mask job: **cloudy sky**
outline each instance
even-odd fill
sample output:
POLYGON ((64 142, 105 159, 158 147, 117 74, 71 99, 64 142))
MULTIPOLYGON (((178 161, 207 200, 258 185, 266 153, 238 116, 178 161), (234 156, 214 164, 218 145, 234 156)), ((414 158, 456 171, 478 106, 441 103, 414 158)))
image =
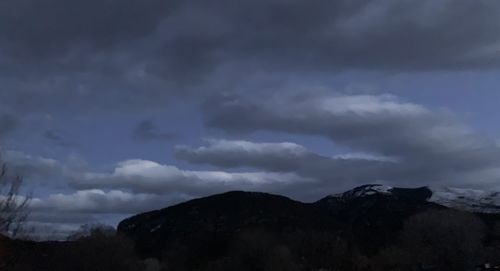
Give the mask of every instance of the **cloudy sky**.
POLYGON ((366 183, 411 187, 428 185, 500 190, 500 128, 497 117, 500 113, 500 2, 485 0, 384 0, 380 1, 226 0, 205 1, 199 0, 2 0, 0 4, 0 146, 3 161, 8 163, 10 173, 25 176, 24 192, 33 193, 31 222, 38 227, 55 234, 71 231, 84 223, 103 222, 113 224, 131 214, 167 206, 187 199, 230 190, 250 190, 284 194, 298 200, 310 201, 366 183))

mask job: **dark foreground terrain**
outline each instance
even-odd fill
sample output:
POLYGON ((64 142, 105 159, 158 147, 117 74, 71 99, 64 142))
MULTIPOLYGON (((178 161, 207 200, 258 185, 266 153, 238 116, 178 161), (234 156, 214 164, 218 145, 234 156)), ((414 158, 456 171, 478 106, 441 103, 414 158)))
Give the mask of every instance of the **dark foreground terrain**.
POLYGON ((433 193, 426 188, 410 189, 394 189, 382 192, 375 186, 363 186, 339 195, 330 196, 313 203, 302 203, 282 196, 250 192, 230 192, 190 201, 160 210, 145 213, 126 219, 119 224, 116 234, 111 236, 96 230, 89 236, 66 242, 36 242, 0 239, 0 270, 222 270, 480 270, 484 264, 489 263, 493 266, 500 260, 500 215, 493 213, 474 213, 451 209, 428 200, 433 193))

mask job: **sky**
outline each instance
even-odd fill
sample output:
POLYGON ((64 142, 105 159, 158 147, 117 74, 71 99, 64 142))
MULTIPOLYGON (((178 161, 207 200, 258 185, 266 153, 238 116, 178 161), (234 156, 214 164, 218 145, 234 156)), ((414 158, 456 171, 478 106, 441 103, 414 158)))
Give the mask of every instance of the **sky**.
POLYGON ((0 4, 0 153, 11 174, 24 176, 23 192, 32 195, 30 223, 38 231, 61 237, 86 223, 105 223, 114 225, 127 216, 164 207, 190 199, 231 190, 259 191, 282 194, 298 200, 311 201, 367 183, 377 183, 401 187, 444 186, 500 191, 500 128, 497 117, 500 113, 500 2, 485 0, 384 0, 378 1, 348 0, 329 1, 273 0, 170 0, 2 0, 0 4))

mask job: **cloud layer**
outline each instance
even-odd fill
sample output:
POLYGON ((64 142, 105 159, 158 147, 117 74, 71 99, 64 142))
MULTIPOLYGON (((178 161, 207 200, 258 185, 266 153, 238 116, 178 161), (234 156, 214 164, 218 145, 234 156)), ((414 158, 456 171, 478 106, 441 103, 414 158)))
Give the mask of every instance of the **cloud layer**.
POLYGON ((290 174, 286 174, 259 172, 253 172, 233 173, 221 171, 204 171, 182 170, 174 166, 168 165, 163 165, 152 161, 142 160, 128 160, 120 163, 115 167, 111 173, 98 173, 88 172, 81 175, 77 175, 73 178, 72 185, 79 189, 100 188, 129 189, 137 193, 163 194, 178 193, 194 196, 206 195, 222 191, 237 190, 264 191, 278 191, 280 187, 284 187, 309 180, 290 174))
POLYGON ((378 78, 398 74, 433 74, 448 72, 452 81, 455 71, 496 71, 500 66, 500 2, 485 0, 424 0, 420 1, 400 0, 324 0, 310 1, 288 0, 168 0, 2 0, 0 6, 0 140, 2 155, 12 172, 26 177, 26 183, 46 189, 33 202, 34 222, 68 229, 83 221, 153 209, 184 199, 230 190, 255 190, 278 193, 309 200, 368 182, 378 182, 409 186, 432 184, 498 188, 500 149, 496 142, 474 130, 453 113, 406 101, 391 95, 360 95, 332 94, 337 82, 330 84, 337 75, 346 74, 354 79, 371 74, 378 78), (168 141, 183 145, 175 147, 175 158, 193 165, 161 161, 138 155, 168 141), (344 151, 316 154, 307 143, 318 137, 326 138, 344 151), (180 138, 161 130, 148 116, 160 121, 172 121, 173 132, 187 136, 180 138), (134 123, 133 139, 151 142, 146 146, 122 137, 134 123), (216 137, 201 146, 190 146, 194 138, 216 137), (121 152, 126 148, 139 157, 127 157, 121 152), (324 95, 312 90, 313 86, 326 89, 324 95), (300 145, 290 138, 308 138, 300 145), (258 139, 266 133, 274 140, 258 139), (297 93, 296 84, 308 90, 297 93), (105 151, 114 152, 107 161, 105 151), (179 108, 168 107, 181 101, 179 108), (88 155, 87 162, 79 156, 88 155), (38 146, 51 142, 49 147, 38 146))
POLYGON ((61 161, 14 151, 4 151, 3 157, 15 172, 21 172, 28 178, 44 180, 58 180, 59 185, 67 186, 63 192, 53 192, 33 200, 34 222, 66 225, 79 222, 86 217, 109 215, 124 215, 162 207, 183 200, 231 190, 261 191, 284 194, 302 200, 313 200, 366 183, 380 183, 398 186, 463 186, 498 190, 500 151, 497 142, 478 133, 449 111, 434 109, 405 101, 391 95, 357 95, 325 94, 320 96, 306 95, 277 95, 263 99, 258 96, 216 96, 206 101, 203 109, 205 125, 243 138, 260 131, 271 132, 282 136, 293 135, 324 137, 345 150, 327 154, 318 154, 299 144, 291 142, 256 142, 248 140, 208 139, 203 147, 180 145, 175 148, 175 158, 192 164, 216 167, 209 170, 182 169, 177 166, 144 159, 128 159, 98 170, 79 160, 61 161))
MULTIPOLYGON (((461 122, 450 113, 428 109, 422 106, 401 101, 394 96, 384 95, 331 95, 320 97, 279 97, 263 100, 239 97, 226 97, 213 101, 209 101, 206 107, 206 124, 229 132, 248 133, 259 131, 269 131, 320 136, 358 152, 365 152, 396 160, 398 165, 392 169, 384 169, 374 174, 373 178, 379 175, 394 181, 410 180, 430 183, 435 182, 460 182, 460 175, 466 176, 473 172, 479 174, 475 177, 482 177, 481 173, 497 167, 500 160, 500 150, 494 140, 482 136, 461 122)), ((180 152, 187 160, 195 162, 213 160, 217 162, 217 157, 207 158, 207 149, 200 149, 180 152)), ((221 153, 221 147, 211 146, 210 151, 221 153)), ((472 182, 493 182, 479 178, 472 182)), ((242 150, 243 157, 249 153, 242 150)))
POLYGON ((208 3, 200 0, 168 1, 153 0, 97 1, 73 1, 53 0, 41 2, 33 0, 5 0, 0 5, 0 62, 2 86, 0 100, 10 107, 26 110, 40 110, 60 107, 69 110, 128 110, 138 108, 160 107, 178 97, 197 97, 219 91, 234 91, 243 84, 252 84, 256 74, 265 74, 274 77, 324 72, 329 76, 333 73, 356 70, 375 71, 417 71, 485 69, 498 68, 500 63, 498 37, 500 4, 494 1, 453 1, 443 0, 407 1, 387 0, 374 2, 361 0, 319 1, 248 0, 240 1, 219 0, 208 3))
MULTIPOLYGON (((312 2, 275 0, 269 1, 243 1, 236 3, 226 0, 218 0, 209 4, 203 1, 192 0, 180 1, 138 0, 114 1, 87 1, 79 0, 70 4, 61 0, 52 0, 41 3, 33 0, 2 1, 1 26, 3 49, 9 52, 19 52, 11 57, 18 59, 23 58, 27 61, 54 58, 77 69, 92 63, 84 62, 78 65, 70 60, 80 60, 84 54, 121 49, 129 55, 138 57, 141 40, 152 41, 157 53, 164 53, 156 62, 147 64, 177 67, 181 69, 190 65, 202 67, 233 60, 250 60, 251 55, 259 57, 262 61, 266 56, 280 64, 294 64, 320 66, 346 66, 362 68, 399 68, 415 69, 438 68, 457 68, 496 65, 495 48, 499 40, 495 34, 500 23, 496 15, 500 5, 491 1, 404 1, 386 0, 375 3, 368 1, 318 1, 312 2)), ((198 71, 189 67, 191 73, 198 71)))
POLYGON ((143 141, 161 141, 170 140, 174 138, 174 135, 169 133, 161 132, 158 131, 158 128, 153 121, 149 120, 145 120, 143 121, 142 121, 137 125, 133 131, 133 137, 138 140, 143 141))
POLYGON ((17 124, 17 122, 16 118, 10 115, 0 113, 0 140, 7 134, 13 131, 17 124))

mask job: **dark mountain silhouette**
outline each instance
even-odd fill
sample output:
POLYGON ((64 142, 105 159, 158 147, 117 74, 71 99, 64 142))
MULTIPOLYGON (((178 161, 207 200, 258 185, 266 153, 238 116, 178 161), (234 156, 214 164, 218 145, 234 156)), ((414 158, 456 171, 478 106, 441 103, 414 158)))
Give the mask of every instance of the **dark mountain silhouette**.
POLYGON ((397 188, 390 192, 382 192, 375 189, 378 185, 365 185, 346 192, 342 194, 329 196, 317 201, 314 205, 320 208, 328 209, 331 216, 351 232, 352 236, 353 242, 359 245, 360 249, 368 253, 374 253, 381 247, 395 240, 397 231, 401 229, 403 222, 409 217, 421 212, 437 209, 445 209, 446 207, 427 201, 431 194, 429 188, 397 188))
POLYGON ((224 251, 237 234, 245 230, 263 230, 274 233, 291 232, 301 230, 327 231, 341 228, 340 224, 334 217, 329 215, 329 211, 314 204, 308 204, 292 200, 286 197, 264 193, 235 191, 193 200, 163 209, 134 216, 121 222, 118 227, 118 232, 126 235, 136 242, 137 248, 143 255, 156 256, 165 249, 173 248, 181 244, 196 247, 201 251, 205 251, 216 254, 224 251))
MULTIPOLYGON (((413 236, 407 232, 432 231, 425 223, 430 221, 442 229, 443 219, 450 219, 450 229, 459 229, 446 240, 455 240, 455 235, 470 229, 460 229, 462 220, 472 225, 477 225, 475 235, 492 254, 494 259, 500 249, 500 214, 492 213, 489 205, 483 213, 458 212, 437 203, 432 199, 458 199, 462 203, 474 203, 474 210, 483 210, 478 192, 459 191, 459 196, 444 194, 437 197, 432 189, 426 187, 416 188, 396 188, 377 185, 364 185, 344 193, 328 196, 311 203, 303 203, 283 196, 264 193, 235 191, 192 200, 173 206, 132 216, 119 223, 116 236, 99 235, 68 242, 38 242, 11 240, 0 236, 0 270, 117 270, 144 270, 144 263, 140 259, 157 258, 166 270, 319 270, 325 267, 329 270, 386 270, 385 264, 400 256, 402 260, 412 262, 400 255, 411 255, 412 244, 418 244, 419 239, 401 242, 401 233, 406 232, 406 238, 413 236), (383 266, 378 269, 370 269, 359 265, 370 259, 369 266, 383 266), (416 221, 420 224, 415 227, 408 227, 408 221, 416 221), (473 195, 463 199, 462 194, 473 195), (483 231, 477 232, 485 225, 484 238, 483 231), (123 259, 131 259, 127 263, 123 259)), ((449 255, 456 255, 461 251, 452 246, 449 255)), ((470 260, 482 263, 484 257, 470 260)), ((489 196, 486 203, 496 202, 489 196)), ((466 206, 465 210, 472 210, 466 206)))
POLYGON ((351 240, 361 250, 368 253, 374 253, 381 247, 394 240, 405 219, 417 213, 433 209, 447 208, 427 201, 431 193, 427 188, 407 189, 395 189, 394 193, 382 193, 375 191, 370 192, 371 185, 359 187, 345 193, 326 197, 314 203, 304 203, 281 196, 263 193, 247 192, 230 192, 193 200, 163 209, 134 216, 121 222, 118 227, 118 232, 131 238, 136 244, 138 251, 144 256, 160 257, 163 251, 173 249, 181 244, 200 251, 209 251, 215 257, 226 252, 232 240, 243 231, 257 230, 279 234, 310 231, 335 233, 351 240))

